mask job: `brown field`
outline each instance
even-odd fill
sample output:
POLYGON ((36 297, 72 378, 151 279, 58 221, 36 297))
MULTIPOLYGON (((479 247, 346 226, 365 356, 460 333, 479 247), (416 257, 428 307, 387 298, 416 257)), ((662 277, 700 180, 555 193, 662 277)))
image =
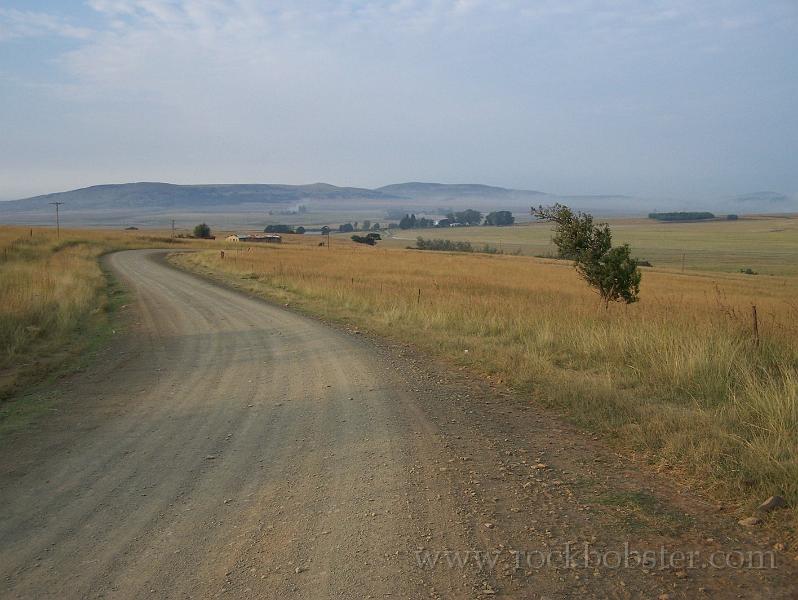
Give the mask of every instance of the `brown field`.
POLYGON ((318 239, 290 235, 282 246, 229 248, 223 260, 218 251, 179 255, 173 260, 187 269, 219 275, 238 286, 325 317, 412 344, 450 361, 452 368, 478 372, 502 384, 526 391, 531 401, 554 407, 576 422, 613 439, 627 451, 640 452, 659 467, 688 476, 707 489, 719 486, 724 496, 750 502, 777 492, 786 495, 793 504, 798 500, 798 281, 790 277, 757 277, 719 273, 676 273, 645 269, 640 303, 631 306, 613 305, 607 311, 566 262, 524 257, 426 252, 365 247, 334 239, 332 250, 315 246, 318 239), (759 342, 753 335, 752 307, 755 303, 759 315, 759 342))

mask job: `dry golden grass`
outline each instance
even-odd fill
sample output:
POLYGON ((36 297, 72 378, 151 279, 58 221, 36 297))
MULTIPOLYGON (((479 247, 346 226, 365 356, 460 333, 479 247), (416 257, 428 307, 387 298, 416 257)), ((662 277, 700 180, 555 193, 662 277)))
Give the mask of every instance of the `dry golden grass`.
POLYGON ((331 250, 314 246, 318 239, 292 237, 281 246, 230 249, 223 260, 216 251, 179 255, 173 260, 190 269, 215 272, 259 294, 410 343, 450 360, 453 366, 484 374, 525 392, 534 400, 557 408, 582 425, 614 438, 625 448, 644 452, 654 463, 690 475, 708 487, 720 485, 727 495, 749 501, 776 493, 784 494, 794 506, 798 501, 798 280, 787 277, 747 277, 743 275, 644 271, 641 302, 630 306, 615 305, 606 310, 567 263, 522 257, 452 254, 364 247, 336 240, 331 250), (753 339, 751 309, 755 303, 759 312, 760 344, 753 339))
POLYGON ((115 249, 165 245, 169 238, 152 232, 119 232, 92 230, 63 230, 59 240, 52 229, 12 227, 0 227, 0 350, 0 398, 6 397, 21 385, 57 367, 81 349, 105 318, 107 280, 101 270, 98 259, 101 254, 115 249))

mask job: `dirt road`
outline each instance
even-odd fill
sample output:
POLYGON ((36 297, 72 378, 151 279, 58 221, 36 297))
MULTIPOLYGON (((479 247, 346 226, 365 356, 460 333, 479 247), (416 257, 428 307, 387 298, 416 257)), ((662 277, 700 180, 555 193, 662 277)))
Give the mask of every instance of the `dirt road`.
POLYGON ((778 553, 776 569, 620 568, 591 565, 567 568, 553 560, 542 567, 526 555, 545 548, 560 550, 567 544, 619 551, 627 541, 640 549, 665 545, 671 550, 768 549, 773 540, 732 527, 713 509, 655 480, 649 480, 589 438, 487 386, 479 386, 417 358, 406 348, 390 347, 254 299, 169 267, 158 250, 112 254, 107 263, 133 294, 129 332, 110 346, 96 366, 58 384, 58 413, 34 430, 4 441, 0 473, 0 595, 4 598, 423 598, 432 597, 597 598, 793 597, 792 572, 778 553), (484 557, 496 557, 496 564, 479 564, 484 557))

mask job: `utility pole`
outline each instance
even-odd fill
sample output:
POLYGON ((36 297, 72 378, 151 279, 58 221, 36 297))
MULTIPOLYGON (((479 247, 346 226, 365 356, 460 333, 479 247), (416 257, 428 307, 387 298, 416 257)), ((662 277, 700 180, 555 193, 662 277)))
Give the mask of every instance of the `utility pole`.
POLYGON ((172 219, 171 222, 171 238, 174 239, 175 235, 175 219, 172 219))
POLYGON ((54 205, 56 209, 56 215, 57 235, 57 239, 60 239, 60 224, 59 209, 60 205, 64 204, 63 202, 55 201, 54 202, 50 202, 49 204, 54 205))

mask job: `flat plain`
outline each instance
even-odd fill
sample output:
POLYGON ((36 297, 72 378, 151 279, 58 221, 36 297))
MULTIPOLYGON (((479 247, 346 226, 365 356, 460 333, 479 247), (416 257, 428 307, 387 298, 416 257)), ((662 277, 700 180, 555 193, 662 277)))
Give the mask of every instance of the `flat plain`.
MULTIPOLYGON (((765 275, 798 275, 798 216, 748 216, 735 221, 716 221, 681 223, 663 223, 645 219, 608 219, 613 231, 615 243, 629 243, 639 258, 650 261, 656 268, 710 271, 738 272, 742 269, 749 269, 765 275)), ((531 222, 511 227, 466 227, 414 230, 393 230, 389 245, 400 247, 412 245, 417 236, 472 242, 476 246, 487 244, 509 253, 517 252, 531 256, 553 256, 557 252, 551 241, 550 227, 545 224, 531 222)))

